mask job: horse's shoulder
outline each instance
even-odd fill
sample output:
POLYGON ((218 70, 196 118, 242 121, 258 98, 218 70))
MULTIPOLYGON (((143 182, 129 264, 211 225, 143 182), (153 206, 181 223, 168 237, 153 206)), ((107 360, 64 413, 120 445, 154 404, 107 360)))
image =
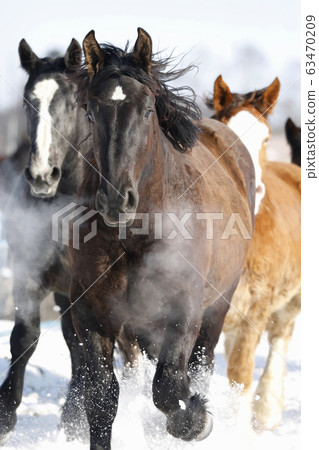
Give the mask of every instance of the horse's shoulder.
POLYGON ((239 192, 248 196, 250 206, 253 206, 255 195, 255 182, 254 167, 249 153, 247 149, 235 133, 226 125, 214 119, 203 119, 199 125, 200 131, 200 135, 199 142, 207 148, 213 156, 219 167, 224 173, 224 175, 230 177, 237 186, 239 192))
POLYGON ((209 119, 205 118, 199 125, 201 131, 200 136, 200 141, 209 146, 211 151, 216 157, 220 158, 220 163, 226 165, 233 164, 237 164, 238 168, 253 171, 253 167, 250 155, 247 149, 238 136, 226 125, 214 119, 209 119))

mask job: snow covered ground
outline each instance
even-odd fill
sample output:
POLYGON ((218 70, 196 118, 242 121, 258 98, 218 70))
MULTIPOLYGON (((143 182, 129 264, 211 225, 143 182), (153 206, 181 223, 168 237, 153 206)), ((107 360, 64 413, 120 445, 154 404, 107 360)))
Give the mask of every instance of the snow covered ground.
MULTIPOLYGON (((214 419, 214 430, 206 440, 198 443, 186 443, 175 439, 166 433, 164 415, 157 411, 151 400, 151 380, 155 368, 146 360, 136 373, 121 383, 120 403, 113 429, 112 450, 134 449, 143 450, 221 449, 268 450, 300 450, 300 319, 298 319, 289 352, 285 390, 286 407, 281 425, 274 431, 260 434, 250 433, 236 421, 235 411, 238 404, 238 394, 229 388, 226 376, 226 368, 223 352, 223 336, 216 349, 216 365, 215 374, 211 379, 209 389, 206 393, 214 419)), ((68 443, 57 427, 70 373, 70 364, 68 351, 63 339, 59 323, 46 322, 42 324, 42 335, 37 349, 29 363, 26 373, 23 400, 18 410, 18 420, 15 430, 2 448, 3 450, 18 449, 32 449, 47 450, 54 449, 77 450, 88 449, 90 445, 77 442, 68 443)), ((0 381, 2 384, 9 362, 9 339, 13 321, 0 321, 0 381)), ((266 361, 268 346, 266 340, 262 339, 256 354, 255 384, 266 361)))

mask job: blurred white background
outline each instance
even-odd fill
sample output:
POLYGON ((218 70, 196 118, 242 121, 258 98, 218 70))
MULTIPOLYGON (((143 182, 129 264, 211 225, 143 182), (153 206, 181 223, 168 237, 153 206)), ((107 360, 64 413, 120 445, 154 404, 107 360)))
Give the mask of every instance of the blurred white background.
POLYGON ((233 92, 244 92, 267 86, 277 75, 282 83, 281 96, 271 119, 272 131, 281 131, 288 115, 299 125, 300 116, 300 0, 205 0, 161 1, 139 0, 89 0, 13 0, 2 2, 0 34, 1 38, 0 57, 0 112, 7 108, 22 104, 21 98, 14 89, 21 93, 27 77, 20 67, 17 48, 20 40, 25 38, 37 55, 44 58, 52 49, 64 53, 73 36, 81 43, 87 32, 94 28, 98 42, 109 42, 122 48, 128 39, 134 45, 138 26, 143 27, 152 36, 154 52, 161 51, 163 56, 167 56, 174 50, 175 55, 186 55, 181 65, 195 63, 199 70, 189 74, 179 83, 191 85, 200 98, 212 91, 214 79, 221 73, 233 92))

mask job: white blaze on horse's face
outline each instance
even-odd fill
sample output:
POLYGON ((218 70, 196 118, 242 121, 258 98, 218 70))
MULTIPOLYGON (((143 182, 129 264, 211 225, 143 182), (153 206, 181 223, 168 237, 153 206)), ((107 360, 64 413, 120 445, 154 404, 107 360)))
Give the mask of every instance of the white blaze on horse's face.
POLYGON ((126 96, 123 91, 122 87, 120 85, 116 87, 112 95, 111 99, 115 101, 123 101, 126 97, 126 96))
POLYGON ((32 94, 33 98, 38 100, 39 104, 39 108, 38 112, 39 116, 39 120, 37 128, 36 141, 37 154, 33 158, 34 165, 32 164, 30 168, 34 177, 39 175, 43 177, 46 173, 50 171, 49 156, 49 151, 52 140, 51 125, 51 116, 49 112, 50 105, 56 92, 59 87, 58 83, 53 79, 41 80, 36 84, 32 94))
POLYGON ((262 173, 259 157, 264 143, 269 137, 269 129, 266 124, 258 120, 258 118, 248 111, 241 111, 231 117, 227 125, 238 135, 250 153, 255 168, 256 186, 256 191, 255 214, 258 213, 260 203, 265 194, 265 186, 261 179, 262 173))

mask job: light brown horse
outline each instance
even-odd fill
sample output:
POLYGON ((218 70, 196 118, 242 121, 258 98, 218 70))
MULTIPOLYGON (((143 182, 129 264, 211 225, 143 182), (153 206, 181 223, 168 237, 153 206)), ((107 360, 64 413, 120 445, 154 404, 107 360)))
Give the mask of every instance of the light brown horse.
POLYGON ((247 255, 243 272, 224 323, 226 357, 228 366, 228 378, 231 383, 241 384, 245 393, 250 394, 253 377, 255 352, 262 333, 267 330, 270 347, 267 364, 259 381, 253 404, 253 422, 257 429, 272 429, 280 423, 283 407, 283 393, 287 351, 289 342, 293 332, 295 320, 300 311, 300 289, 301 279, 300 246, 300 185, 301 177, 300 168, 293 164, 267 161, 265 143, 269 136, 269 127, 266 120, 267 115, 273 108, 278 96, 280 85, 278 78, 266 88, 243 95, 232 93, 220 75, 215 81, 213 98, 207 100, 207 104, 215 109, 216 113, 215 117, 233 129, 245 144, 249 151, 255 164, 257 189, 255 227, 252 243, 247 255))

